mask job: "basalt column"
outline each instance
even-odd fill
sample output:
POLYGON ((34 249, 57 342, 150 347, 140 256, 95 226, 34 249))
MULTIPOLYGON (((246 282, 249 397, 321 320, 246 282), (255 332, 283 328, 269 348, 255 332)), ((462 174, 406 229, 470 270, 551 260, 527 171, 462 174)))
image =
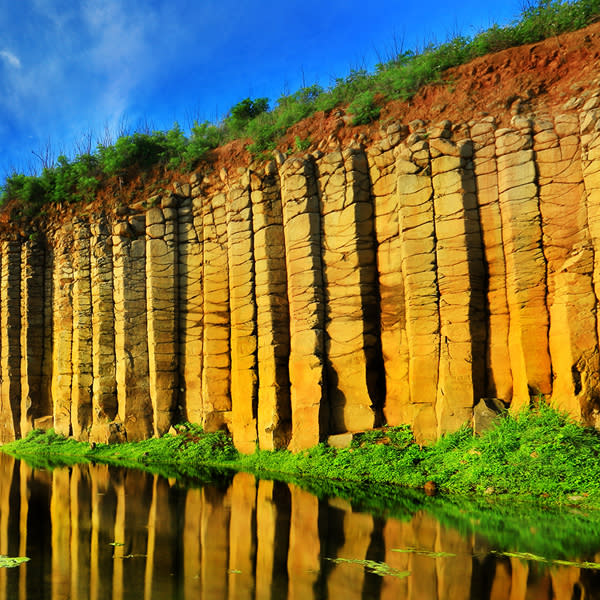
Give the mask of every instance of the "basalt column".
POLYGON ((288 360, 290 349, 289 331, 290 331, 288 298, 287 293, 286 257, 279 176, 274 162, 269 162, 261 175, 253 174, 251 180, 251 194, 253 218, 255 286, 258 351, 258 436, 260 448, 272 450, 286 446, 289 441, 291 422, 288 360))
POLYGON ((76 222, 74 229, 73 252, 73 340, 72 355, 73 369, 71 411, 71 420, 72 434, 78 439, 88 440, 92 419, 92 395, 93 381, 92 358, 92 308, 90 266, 90 232, 88 223, 76 222))
POLYGON ((495 132, 500 206, 502 221, 507 280, 507 298, 510 318, 509 347, 513 385, 513 398, 511 406, 516 409, 529 403, 531 395, 551 393, 551 369, 548 345, 548 314, 546 302, 546 263, 543 251, 536 168, 532 146, 531 123, 526 119, 517 116, 514 129, 500 129, 495 132))
POLYGON ((473 142, 465 141, 454 143, 451 139, 450 123, 446 121, 432 131, 429 144, 430 148, 434 200, 437 274, 440 318, 440 363, 436 407, 438 434, 456 430, 471 418, 473 405, 484 393, 484 381, 486 328, 483 291, 485 276, 479 221, 471 159, 473 142))
POLYGON ((202 211, 203 217, 203 272, 204 292, 203 297, 204 307, 202 382, 203 414, 202 425, 208 430, 216 430, 224 424, 231 422, 230 374, 230 318, 228 268, 227 232, 225 205, 226 199, 224 194, 219 193, 209 198, 204 198, 202 211))
POLYGON ((21 418, 20 427, 22 437, 33 429, 35 419, 52 413, 46 394, 42 395, 42 374, 44 347, 44 249, 36 235, 36 238, 25 242, 21 248, 21 386, 21 404, 20 408, 21 418))
POLYGON ((178 229, 179 239, 178 253, 179 259, 178 267, 179 279, 179 322, 180 398, 185 417, 191 423, 201 423, 203 415, 202 386, 203 352, 203 274, 201 198, 197 195, 198 187, 194 178, 194 185, 192 189, 193 198, 183 198, 180 204, 178 229))
POLYGON ((396 147, 402 137, 406 135, 405 127, 397 123, 390 125, 386 131, 386 137, 380 142, 367 150, 373 207, 376 248, 376 268, 378 276, 379 310, 379 344, 381 349, 385 379, 379 382, 380 390, 385 393, 384 417, 389 425, 399 425, 407 422, 407 408, 410 404, 408 347, 406 333, 405 289, 403 278, 403 269, 398 224, 399 216, 398 212, 399 202, 395 161, 396 147))
POLYGON ((148 438, 153 434, 152 407, 149 397, 149 375, 146 294, 146 271, 139 266, 145 264, 145 219, 143 215, 131 217, 130 222, 122 221, 115 224, 113 232, 114 297, 115 333, 115 348, 118 412, 119 419, 124 426, 128 442, 148 438))
POLYGON ((550 316, 549 343, 553 373, 553 398, 576 419, 588 414, 593 404, 593 398, 600 382, 596 320, 596 303, 593 288, 593 250, 587 225, 586 200, 581 169, 578 115, 556 115, 553 123, 549 118, 535 120, 534 147, 539 176, 540 209, 542 220, 544 251, 547 262, 547 301, 550 316))
MULTIPOLYGON (((600 296, 600 97, 593 97, 583 107, 579 115, 580 122, 581 162, 585 192, 589 231, 592 245, 593 257, 593 265, 592 280, 595 292, 596 306, 600 296)), ((598 427, 600 421, 598 414, 600 409, 598 393, 596 392, 593 403, 584 414, 585 419, 590 423, 598 427)), ((600 339, 600 320, 597 319, 596 326, 597 335, 600 339)))
POLYGON ((92 427, 89 441, 105 442, 110 440, 109 423, 115 419, 117 412, 115 349, 115 325, 113 295, 113 275, 112 240, 106 218, 102 216, 91 227, 92 237, 90 247, 90 262, 92 313, 91 327, 92 331, 92 366, 94 374, 92 388, 92 427))
POLYGON ((2 285, 0 289, 0 363, 2 380, 0 386, 0 403, 1 407, 0 416, 0 437, 3 442, 14 440, 20 437, 21 355, 21 302, 20 298, 21 286, 21 251, 19 241, 2 241, 1 248, 1 265, 2 285))
POLYGON ((67 436, 71 434, 71 391, 73 372, 73 358, 72 354, 73 340, 73 305, 72 301, 73 287, 73 267, 72 263, 73 253, 72 226, 68 225, 55 233, 52 241, 53 251, 53 313, 52 328, 53 332, 52 345, 52 392, 54 428, 57 433, 67 436))
POLYGON ((370 429, 376 424, 375 410, 380 403, 378 380, 380 365, 378 361, 378 312, 376 288, 376 265, 373 238, 373 207, 370 197, 367 160, 364 154, 359 148, 350 148, 342 152, 335 152, 327 155, 317 162, 321 195, 323 272, 326 307, 326 324, 327 390, 330 409, 330 425, 332 433, 370 429))
POLYGON ((324 298, 322 260, 321 219, 313 163, 308 159, 293 158, 285 161, 280 170, 281 181, 289 308, 290 312, 290 349, 289 366, 291 390, 292 434, 290 449, 298 450, 316 445, 325 435, 329 416, 324 368, 324 316, 324 298))
POLYGON ((177 235, 177 218, 176 197, 169 195, 162 199, 162 208, 151 208, 146 214, 146 273, 147 319, 149 374, 149 390, 154 416, 154 434, 159 437, 166 433, 171 425, 177 405, 178 387, 178 342, 177 235))
POLYGON ((399 231, 406 313, 406 330, 409 356, 408 383, 410 396, 402 403, 401 422, 412 424, 417 440, 421 441, 434 439, 437 433, 436 404, 440 350, 440 324, 437 268, 435 219, 428 144, 415 131, 400 148, 396 165, 398 195, 399 231))
POLYGON ((487 268, 487 297, 488 319, 486 358, 487 381, 486 396, 500 399, 507 403, 512 400, 513 385, 508 344, 509 326, 509 315, 506 285, 506 261, 504 253, 502 221, 498 196, 498 173, 495 146, 495 122, 493 117, 488 117, 471 125, 471 134, 474 152, 473 163, 484 255, 487 268))
POLYGON ((233 439, 237 449, 248 454, 254 451, 257 439, 257 349, 254 250, 253 242, 252 209, 249 184, 249 175, 245 174, 236 184, 228 185, 226 209, 227 222, 229 280, 229 297, 231 316, 231 383, 232 429, 233 439))

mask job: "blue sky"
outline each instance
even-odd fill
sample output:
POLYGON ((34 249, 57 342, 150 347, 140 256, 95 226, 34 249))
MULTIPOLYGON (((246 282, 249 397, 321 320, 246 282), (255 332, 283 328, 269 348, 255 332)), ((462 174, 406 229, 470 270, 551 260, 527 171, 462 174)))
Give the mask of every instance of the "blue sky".
POLYGON ((223 117, 229 107, 247 97, 268 97, 273 101, 305 84, 319 83, 326 88, 335 77, 345 76, 353 68, 371 68, 395 48, 414 49, 431 42, 442 42, 456 34, 471 35, 495 23, 504 24, 518 16, 524 0, 463 0, 459 2, 387 0, 369 2, 352 0, 245 0, 0 0, 0 181, 14 170, 28 172, 42 165, 34 153, 72 156, 78 144, 91 132, 94 146, 107 130, 113 135, 123 126, 133 130, 147 124, 153 129, 169 129, 176 119, 186 131, 193 119, 214 121, 223 117))

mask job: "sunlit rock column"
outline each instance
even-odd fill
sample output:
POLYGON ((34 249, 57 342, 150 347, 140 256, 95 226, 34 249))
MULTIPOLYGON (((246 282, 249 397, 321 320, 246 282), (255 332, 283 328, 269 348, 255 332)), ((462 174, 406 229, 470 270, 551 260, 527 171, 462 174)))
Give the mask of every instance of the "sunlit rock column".
POLYGON ((71 426, 73 436, 84 441, 88 439, 92 421, 92 400, 93 378, 92 351, 92 307, 90 265, 90 234, 89 225, 76 220, 74 227, 73 254, 73 339, 72 356, 73 368, 71 414, 71 426))
POLYGON ((203 280, 204 284, 203 305, 204 322, 203 333, 202 395, 203 401, 203 418, 202 423, 206 430, 214 430, 231 421, 230 379, 231 375, 230 342, 230 314, 226 215, 225 208, 226 197, 221 192, 211 197, 203 199, 203 280))
POLYGON ((432 130, 429 142, 430 147, 435 217, 437 278, 439 294, 440 326, 440 361, 436 409, 439 435, 456 429, 471 420, 474 403, 484 393, 486 328, 484 299, 485 271, 471 158, 473 144, 467 140, 455 144, 451 139, 451 124, 446 120, 432 130))
POLYGON ((183 407, 185 418, 192 423, 201 423, 203 415, 202 408, 203 312, 202 222, 201 205, 201 198, 197 195, 199 191, 197 176, 193 175, 191 191, 193 198, 182 199, 179 209, 178 233, 179 241, 178 251, 179 317, 179 358, 180 402, 183 407))
POLYGON ((546 302, 546 262, 543 252, 537 174, 532 145, 531 122, 523 117, 514 117, 514 129, 500 129, 495 131, 499 194, 507 277, 507 297, 510 318, 509 337, 509 348, 513 381, 513 399, 511 407, 517 409, 529 403, 531 395, 551 393, 551 370, 548 346, 548 314, 546 302))
POLYGON ((156 207, 149 209, 146 214, 146 276, 147 322, 149 373, 149 391, 153 410, 154 434, 159 437, 168 431, 177 408, 178 386, 178 335, 177 244, 177 198, 171 194, 162 198, 162 208, 156 207))
POLYGON ((379 344, 381 349, 385 382, 385 400, 384 412, 385 420, 389 425, 398 425, 409 422, 407 408, 410 403, 409 382, 409 359, 406 332, 405 292, 398 225, 399 215, 398 211, 399 201, 395 161, 395 153, 399 142, 407 134, 405 126, 396 123, 387 127, 385 139, 367 149, 374 216, 374 223, 376 246, 376 264, 378 275, 379 309, 379 344))
POLYGON ((146 269, 139 267, 145 263, 145 218, 142 216, 115 223, 113 230, 114 300, 115 330, 115 348, 118 412, 119 419, 125 428, 128 442, 150 437, 153 433, 152 414, 152 407, 149 396, 149 372, 146 313, 146 269))
POLYGON ((65 225, 62 230, 55 233, 52 241, 54 258, 53 263, 53 279, 52 328, 53 332, 52 365, 52 392, 54 427, 57 433, 67 436, 71 434, 71 391, 73 372, 73 358, 72 354, 73 338, 73 306, 72 302, 73 286, 73 267, 72 262, 73 254, 72 225, 65 225))
POLYGON ((91 324, 92 338, 92 364, 93 372, 92 395, 92 426, 90 434, 90 441, 105 442, 110 439, 108 423, 114 420, 117 414, 116 370, 115 359, 115 328, 113 294, 113 271, 112 240, 105 217, 101 217, 91 226, 90 263, 92 314, 91 324))
POLYGON ((495 121, 493 117, 487 117, 471 124, 471 134, 474 152, 473 163, 484 255, 487 268, 487 292, 488 322, 486 352, 487 383, 486 396, 501 399, 507 403, 512 399, 513 385, 508 342, 509 328, 509 315, 506 286, 506 264, 503 243, 503 233, 498 194, 498 175, 495 145, 495 121))
POLYGON ((257 416, 258 436, 260 448, 270 450, 286 446, 289 441, 291 423, 290 390, 288 363, 290 348, 290 328, 287 289, 286 258, 279 178, 275 164, 271 161, 266 167, 264 174, 251 176, 251 197, 253 214, 255 289, 257 318, 258 408, 257 416))
POLYGON ((381 365, 378 336, 379 324, 378 300, 376 290, 376 262, 373 238, 373 207, 370 197, 367 160, 360 148, 349 148, 341 152, 330 153, 317 161, 321 197, 323 274, 326 303, 326 338, 325 351, 327 358, 327 389, 332 433, 370 429, 376 424, 376 410, 383 402, 378 378, 381 365))
POLYGON ((229 276, 229 297, 231 316, 231 379, 232 433, 235 446, 241 452, 250 453, 255 450, 257 439, 257 404, 258 400, 257 363, 257 344, 254 253, 253 236, 253 219, 249 185, 249 174, 245 173, 239 181, 228 183, 226 204, 229 276))
POLYGON ((539 175, 539 184, 544 250, 548 268, 547 283, 547 301, 550 316, 549 343, 553 376, 553 399, 575 418, 580 418, 591 410, 600 381, 596 316, 596 303, 593 286, 593 249, 587 225, 588 219, 580 156, 579 131, 579 120, 576 114, 562 114, 555 117, 553 122, 549 119, 536 119, 535 124, 534 148, 539 175))
POLYGON ((409 359, 408 380, 410 399, 401 403, 402 422, 411 424, 418 441, 433 440, 437 434, 436 402, 440 351, 440 324, 437 270, 435 218, 428 143, 415 132, 407 140, 399 150, 396 166, 399 220, 398 224, 406 317, 406 331, 409 359))
POLYGON ((256 512, 257 481, 253 474, 239 472, 234 476, 231 489, 231 515, 229 533, 229 598, 239 600, 246 599, 251 600, 255 598, 255 570, 257 546, 256 512))
POLYGON ((36 234, 35 238, 24 242, 21 248, 21 361, 20 367, 21 383, 20 429, 22 437, 33 429, 36 418, 50 414, 52 410, 42 398, 42 375, 44 344, 44 249, 36 234))
POLYGON ((326 433, 329 414, 324 368, 325 353, 324 336, 325 301, 323 288, 321 222, 313 163, 308 159, 292 158, 285 161, 280 170, 281 181, 289 308, 290 312, 290 353, 289 364, 291 391, 292 433, 290 449, 298 450, 316 445, 326 433))

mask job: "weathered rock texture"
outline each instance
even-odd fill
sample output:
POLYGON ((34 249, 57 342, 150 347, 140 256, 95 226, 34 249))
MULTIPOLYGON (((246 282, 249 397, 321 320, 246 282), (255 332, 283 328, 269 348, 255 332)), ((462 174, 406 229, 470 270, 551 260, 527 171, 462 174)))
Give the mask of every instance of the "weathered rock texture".
POLYGON ((182 419, 201 423, 207 430, 228 427, 241 451, 287 447, 296 450, 316 444, 329 435, 372 428, 383 423, 412 425, 419 441, 429 440, 470 420, 480 398, 496 398, 515 409, 542 395, 590 425, 600 423, 599 324, 597 316, 600 282, 600 94, 591 94, 556 111, 514 115, 509 127, 498 127, 492 115, 466 123, 390 123, 379 141, 366 147, 358 142, 288 158, 278 153, 275 161, 203 177, 196 174, 165 192, 118 211, 86 216, 21 237, 7 235, 0 245, 0 438, 7 442, 52 418, 56 431, 89 440, 131 440, 162 434, 182 419))

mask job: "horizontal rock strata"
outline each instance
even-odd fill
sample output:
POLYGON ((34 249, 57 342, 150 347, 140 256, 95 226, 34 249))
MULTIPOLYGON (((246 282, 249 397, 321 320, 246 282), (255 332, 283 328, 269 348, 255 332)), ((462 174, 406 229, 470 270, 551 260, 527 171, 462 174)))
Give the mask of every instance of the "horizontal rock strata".
POLYGON ((368 429, 384 424, 411 424, 419 441, 428 441, 469 421, 479 398, 497 398, 515 410, 544 397, 590 425, 597 425, 600 406, 598 297, 600 290, 600 95, 569 104, 555 114, 515 115, 508 127, 499 128, 491 115, 466 123, 389 123, 379 142, 285 157, 245 169, 189 179, 118 212, 79 216, 75 221, 24 235, 6 234, 0 245, 0 436, 5 442, 49 422, 60 433, 91 441, 133 440, 163 434, 182 419, 200 423, 208 430, 228 428, 239 450, 310 447, 332 434, 368 429))

